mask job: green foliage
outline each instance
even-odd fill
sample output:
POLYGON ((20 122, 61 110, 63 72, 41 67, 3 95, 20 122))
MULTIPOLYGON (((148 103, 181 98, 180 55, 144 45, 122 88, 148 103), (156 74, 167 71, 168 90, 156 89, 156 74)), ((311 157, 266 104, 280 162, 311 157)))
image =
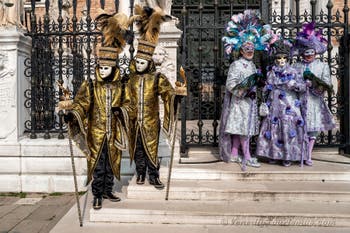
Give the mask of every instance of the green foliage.
POLYGON ((7 193, 0 193, 0 196, 5 197, 16 197, 25 198, 27 195, 27 193, 21 192, 17 193, 11 192, 7 193))

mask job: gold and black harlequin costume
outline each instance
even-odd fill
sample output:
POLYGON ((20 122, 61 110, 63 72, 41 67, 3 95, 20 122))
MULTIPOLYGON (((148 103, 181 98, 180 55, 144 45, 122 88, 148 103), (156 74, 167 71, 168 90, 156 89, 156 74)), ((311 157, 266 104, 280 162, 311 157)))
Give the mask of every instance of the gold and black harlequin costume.
MULTIPOLYGON (((132 128, 135 133, 131 133, 130 145, 133 151, 132 158, 133 160, 136 149, 136 136, 140 134, 148 157, 151 163, 156 167, 158 166, 158 145, 160 128, 159 109, 159 100, 158 96, 160 96, 164 104, 164 116, 162 128, 167 135, 169 135, 171 130, 171 122, 173 121, 174 111, 174 98, 175 96, 173 87, 168 80, 163 74, 157 73, 152 61, 148 68, 144 73, 134 72, 130 78, 129 83, 133 91, 132 95, 137 97, 137 112, 136 116, 132 121, 132 128)), ((130 65, 134 67, 134 62, 130 65)))
POLYGON ((119 13, 114 15, 101 14, 96 20, 102 25, 102 31, 104 35, 104 41, 102 45, 98 50, 98 64, 95 71, 95 80, 85 80, 81 86, 74 99, 70 113, 73 119, 69 121, 71 135, 74 140, 87 157, 88 177, 88 184, 92 179, 92 192, 94 196, 94 208, 102 208, 101 200, 102 196, 111 200, 117 201, 118 197, 111 195, 115 177, 120 180, 120 167, 122 154, 122 150, 126 150, 127 146, 129 118, 134 113, 133 109, 135 105, 130 94, 130 90, 127 85, 123 90, 122 86, 119 67, 117 65, 118 56, 125 44, 122 34, 126 32, 128 25, 128 19, 126 15, 119 13), (107 77, 102 78, 100 72, 100 67, 112 67, 112 73, 107 77))
POLYGON ((138 42, 137 52, 135 58, 131 63, 130 68, 131 73, 129 82, 132 91, 132 95, 136 97, 137 112, 136 117, 130 119, 130 123, 131 135, 130 133, 131 160, 134 160, 136 165, 137 179, 137 184, 144 184, 147 169, 150 183, 160 190, 165 186, 160 182, 159 177, 158 143, 161 126, 161 122, 159 116, 159 95, 164 102, 164 118, 162 128, 167 135, 170 135, 172 128, 172 123, 174 120, 174 106, 175 94, 174 89, 169 81, 163 74, 157 73, 155 67, 152 56, 158 40, 158 36, 161 23, 167 20, 166 15, 159 9, 154 9, 147 7, 142 7, 136 4, 134 15, 131 19, 136 23, 140 33, 140 38, 138 42), (136 66, 137 59, 142 59, 149 62, 148 67, 143 71, 137 71, 136 66))
POLYGON ((118 69, 117 68, 112 80, 107 82, 101 78, 98 69, 96 69, 96 78, 93 82, 93 101, 91 97, 89 81, 84 81, 74 99, 73 106, 71 111, 74 115, 76 120, 70 123, 74 133, 74 137, 76 141, 78 140, 82 150, 87 156, 88 160, 88 182, 91 181, 94 171, 103 149, 103 145, 106 144, 108 150, 109 158, 112 170, 116 178, 120 179, 120 172, 121 150, 127 150, 127 124, 125 124, 129 117, 128 114, 132 112, 131 98, 129 88, 125 88, 125 97, 122 105, 122 86, 118 69), (113 114, 112 109, 120 107, 123 116, 117 116, 113 114), (77 133, 81 134, 82 137, 78 137, 77 133))

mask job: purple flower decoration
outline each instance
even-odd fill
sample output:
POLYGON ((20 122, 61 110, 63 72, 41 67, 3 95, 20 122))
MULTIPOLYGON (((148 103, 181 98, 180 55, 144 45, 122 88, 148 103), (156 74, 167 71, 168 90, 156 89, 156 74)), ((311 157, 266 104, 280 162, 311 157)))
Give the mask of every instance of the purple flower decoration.
POLYGON ((296 130, 292 129, 290 129, 289 133, 289 137, 292 138, 294 138, 296 135, 296 130))
POLYGON ((297 99, 295 101, 295 105, 296 107, 300 107, 301 105, 301 101, 297 99))
POLYGON ((286 78, 288 77, 284 75, 283 76, 282 75, 280 79, 282 82, 286 82, 288 79, 286 78))
POLYGON ((266 139, 270 140, 271 138, 271 131, 265 131, 264 136, 266 139))
POLYGON ((304 121, 301 117, 300 119, 298 119, 296 123, 297 123, 298 126, 304 126, 304 121))
POLYGON ((275 143, 277 147, 282 147, 284 143, 284 141, 282 140, 277 140, 276 143, 275 143))
POLYGON ((279 99, 283 99, 286 95, 285 91, 281 91, 279 95, 279 99))
POLYGON ((292 114, 291 107, 289 106, 287 106, 285 111, 287 115, 291 115, 292 114))
POLYGON ((278 117, 273 117, 271 120, 272 125, 273 124, 277 124, 278 120, 278 117))
POLYGON ((287 74, 287 80, 289 81, 293 79, 294 79, 294 74, 287 74))
POLYGON ((271 102, 270 101, 266 101, 266 104, 269 108, 271 106, 271 102))
POLYGON ((271 84, 267 84, 266 86, 266 90, 270 91, 273 90, 273 86, 271 84))

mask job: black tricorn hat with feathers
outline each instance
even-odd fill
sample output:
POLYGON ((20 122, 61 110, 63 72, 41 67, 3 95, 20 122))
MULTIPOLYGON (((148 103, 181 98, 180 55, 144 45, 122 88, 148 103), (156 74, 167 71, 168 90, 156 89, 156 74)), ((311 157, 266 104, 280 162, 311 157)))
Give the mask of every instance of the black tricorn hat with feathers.
POLYGON ((134 22, 135 23, 140 35, 139 43, 136 56, 137 57, 147 60, 152 60, 152 56, 155 48, 158 42, 161 23, 169 21, 173 18, 168 15, 166 15, 162 9, 158 7, 152 8, 146 6, 142 7, 139 5, 135 5, 134 11, 134 15, 130 19, 130 24, 134 22))

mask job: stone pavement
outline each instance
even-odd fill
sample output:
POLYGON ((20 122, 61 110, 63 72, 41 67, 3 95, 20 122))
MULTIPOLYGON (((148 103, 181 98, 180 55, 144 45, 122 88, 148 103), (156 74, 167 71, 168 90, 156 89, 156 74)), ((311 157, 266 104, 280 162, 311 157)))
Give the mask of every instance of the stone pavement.
POLYGON ((75 196, 71 193, 64 193, 42 194, 36 193, 30 194, 26 194, 25 198, 21 198, 20 195, 0 193, 0 233, 48 233, 69 210, 75 203, 75 196))

